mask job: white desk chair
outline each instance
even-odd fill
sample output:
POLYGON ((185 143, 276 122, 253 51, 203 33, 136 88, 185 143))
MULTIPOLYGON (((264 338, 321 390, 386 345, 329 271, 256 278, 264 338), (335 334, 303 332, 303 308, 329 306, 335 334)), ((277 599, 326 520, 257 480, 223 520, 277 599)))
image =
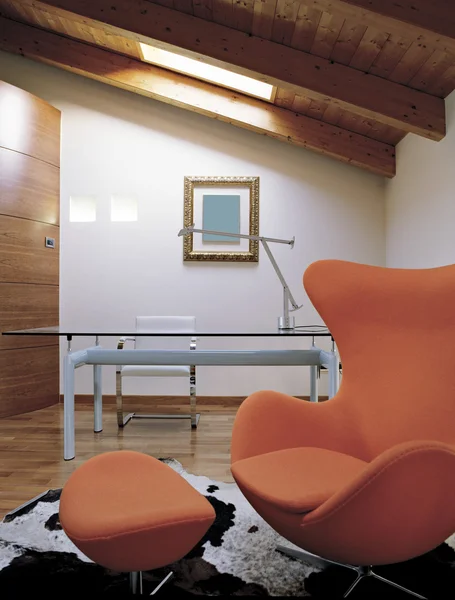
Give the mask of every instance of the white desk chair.
MULTIPOLYGON (((191 428, 197 428, 200 414, 196 413, 196 369, 195 365, 185 366, 164 366, 160 365, 152 366, 118 365, 116 369, 116 383, 117 417, 118 427, 123 428, 132 418, 143 418, 176 419, 187 418, 191 419, 191 428), (189 379, 190 414, 144 414, 130 413, 124 416, 123 409, 122 382, 123 377, 185 377, 189 379)), ((136 318, 136 333, 156 333, 161 332, 194 334, 196 330, 196 318, 189 316, 147 316, 136 318)), ((152 336, 137 336, 133 338, 120 338, 117 348, 122 350, 127 339, 133 341, 135 349, 148 349, 153 347, 152 340, 156 343, 157 338, 152 336)), ((190 350, 196 350, 196 337, 190 336, 190 350)))

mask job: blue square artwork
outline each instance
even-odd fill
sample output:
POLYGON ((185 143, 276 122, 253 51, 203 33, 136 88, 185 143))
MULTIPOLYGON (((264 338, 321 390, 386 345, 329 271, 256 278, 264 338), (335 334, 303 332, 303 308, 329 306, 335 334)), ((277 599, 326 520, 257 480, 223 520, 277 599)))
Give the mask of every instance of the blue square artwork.
MULTIPOLYGON (((205 229, 229 233, 240 233, 240 195, 209 195, 204 193, 202 206, 203 216, 203 223, 202 228, 205 229)), ((239 238, 203 233, 202 238, 203 242, 216 242, 241 243, 239 238)))

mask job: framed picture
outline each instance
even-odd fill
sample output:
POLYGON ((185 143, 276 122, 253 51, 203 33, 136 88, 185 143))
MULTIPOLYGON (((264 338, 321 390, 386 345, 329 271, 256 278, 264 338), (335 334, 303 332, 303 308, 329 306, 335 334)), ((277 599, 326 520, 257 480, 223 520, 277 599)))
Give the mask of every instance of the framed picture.
MULTIPOLYGON (((204 229, 216 232, 259 236, 259 177, 184 177, 184 227, 191 227, 193 224, 195 229, 204 229)), ((183 237, 184 251, 184 261, 227 261, 258 262, 258 241, 243 238, 223 236, 215 233, 194 233, 183 237)))

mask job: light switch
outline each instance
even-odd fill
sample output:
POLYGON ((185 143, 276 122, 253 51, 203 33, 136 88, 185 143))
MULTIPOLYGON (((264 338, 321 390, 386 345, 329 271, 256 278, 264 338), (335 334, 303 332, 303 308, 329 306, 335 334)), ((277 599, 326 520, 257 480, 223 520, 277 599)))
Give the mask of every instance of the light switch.
POLYGON ((45 245, 47 248, 51 248, 54 249, 55 247, 55 238, 47 237, 45 237, 45 245))

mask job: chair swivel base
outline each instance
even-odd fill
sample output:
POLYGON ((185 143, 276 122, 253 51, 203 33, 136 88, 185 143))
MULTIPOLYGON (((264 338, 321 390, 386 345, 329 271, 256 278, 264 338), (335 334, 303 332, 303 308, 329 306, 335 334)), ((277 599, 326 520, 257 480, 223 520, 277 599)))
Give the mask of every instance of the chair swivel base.
MULTIPOLYGON (((134 595, 143 595, 143 588, 142 573, 143 572, 139 571, 129 573, 129 582, 130 592, 134 595)), ((150 595, 156 594, 163 585, 173 576, 173 572, 171 570, 166 576, 153 590, 150 595)))
MULTIPOLYGON (((118 426, 121 428, 125 427, 132 419, 192 419, 192 414, 138 414, 133 412, 123 416, 118 416, 118 426)), ((199 423, 200 417, 200 413, 195 414, 195 422, 192 422, 191 425, 192 429, 196 429, 199 423)))
POLYGON ((361 580, 367 577, 373 577, 410 595, 421 600, 427 600, 425 596, 423 596, 404 587, 373 572, 372 567, 370 566, 357 566, 341 563, 320 557, 309 552, 301 550, 297 550, 280 545, 275 549, 281 553, 288 556, 323 567, 331 564, 347 568, 353 570, 357 573, 357 577, 347 590, 343 595, 343 598, 347 598, 361 580))

